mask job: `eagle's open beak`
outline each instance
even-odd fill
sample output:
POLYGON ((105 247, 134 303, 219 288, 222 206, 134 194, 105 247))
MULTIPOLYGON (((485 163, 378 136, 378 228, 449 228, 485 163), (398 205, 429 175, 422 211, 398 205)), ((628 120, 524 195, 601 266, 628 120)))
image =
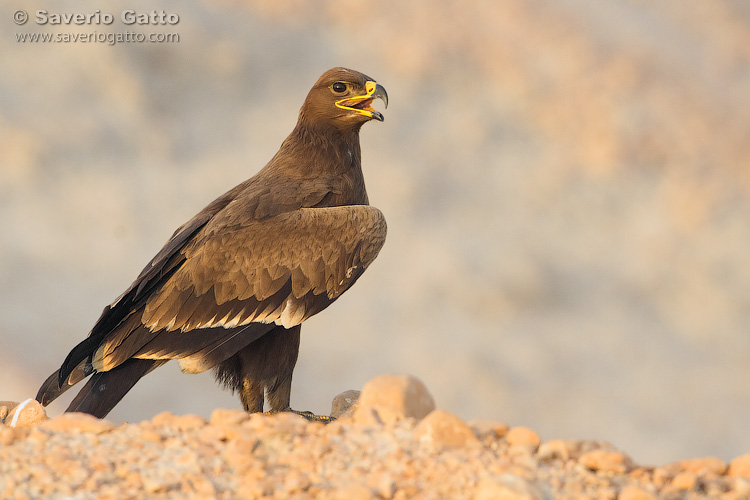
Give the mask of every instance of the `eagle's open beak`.
POLYGON ((371 105, 374 99, 379 98, 383 100, 386 108, 388 104, 388 96, 386 90, 380 85, 373 81, 367 81, 365 85, 366 93, 363 95, 350 97, 340 100, 335 103, 337 107, 354 112, 361 115, 380 121, 384 120, 383 114, 373 109, 371 105))

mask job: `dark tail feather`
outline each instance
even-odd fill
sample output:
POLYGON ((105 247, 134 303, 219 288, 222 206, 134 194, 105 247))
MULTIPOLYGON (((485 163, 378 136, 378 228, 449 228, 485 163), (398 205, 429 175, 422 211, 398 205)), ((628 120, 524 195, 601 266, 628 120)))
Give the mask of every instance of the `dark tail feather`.
POLYGON ((94 373, 71 403, 65 412, 81 412, 90 414, 99 418, 104 418, 135 384, 141 378, 157 367, 167 362, 169 360, 130 359, 109 371, 94 373))
POLYGON ((47 378, 40 388, 36 397, 37 401, 44 406, 46 406, 69 389, 71 387, 84 379, 88 375, 85 371, 85 362, 82 362, 72 370, 66 380, 60 383, 60 370, 56 371, 47 378))

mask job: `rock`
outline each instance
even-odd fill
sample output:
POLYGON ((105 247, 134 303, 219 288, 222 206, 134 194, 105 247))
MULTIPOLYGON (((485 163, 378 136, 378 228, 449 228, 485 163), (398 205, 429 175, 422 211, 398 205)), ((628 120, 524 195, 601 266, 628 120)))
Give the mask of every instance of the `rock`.
POLYGON ((15 429, 7 426, 0 426, 0 444, 5 446, 9 445, 13 443, 15 439, 15 429))
POLYGON ((740 477, 746 477, 750 478, 750 454, 746 454, 737 457, 730 462, 729 468, 727 473, 729 476, 740 477))
POLYGON ((427 390, 423 383, 414 377, 406 375, 382 375, 368 382, 363 388, 359 400, 359 407, 354 414, 374 409, 377 413, 379 418, 385 423, 394 422, 407 418, 422 419, 435 408, 434 400, 427 390))
POLYGON ((514 427, 509 430, 505 436, 506 440, 510 446, 526 446, 535 449, 538 447, 541 441, 538 435, 533 431, 524 427, 514 427))
POLYGON ((99 434, 114 429, 116 426, 111 421, 103 420, 87 414, 73 412, 75 413, 65 413, 43 423, 39 426, 45 430, 58 432, 63 431, 76 431, 99 434))
POLYGON ((418 440, 427 440, 434 446, 439 448, 444 447, 459 447, 478 444, 480 443, 469 426, 458 417, 442 410, 434 410, 418 423, 414 431, 414 438, 418 440))
POLYGON ((503 474, 497 478, 491 479, 485 479, 479 482, 473 497, 476 500, 539 500, 543 496, 525 480, 519 477, 508 474, 503 474))
POLYGON ((252 435, 245 434, 235 436, 228 444, 224 451, 224 459, 228 465, 232 467, 240 474, 244 473, 256 459, 253 455, 254 450, 258 447, 261 441, 252 435))
POLYGON ((334 496, 337 500, 374 500, 378 497, 370 489, 363 485, 359 484, 350 484, 339 489, 334 496))
POLYGON ((216 408, 211 414, 210 420, 211 424, 220 426, 233 425, 239 425, 250 418, 251 414, 243 410, 235 409, 228 409, 216 408))
POLYGON ((724 474, 728 468, 725 462, 715 457, 702 457, 698 458, 689 459, 670 464, 665 468, 674 474, 683 471, 690 472, 699 475, 713 474, 718 475, 724 474))
MULTIPOLYGON (((380 418, 377 410, 373 408, 358 408, 353 414, 353 420, 357 425, 366 426, 378 426, 383 425, 383 421, 380 418)), ((328 429, 332 431, 339 428, 335 423, 344 421, 340 419, 330 424, 328 429)))
POLYGON ((205 418, 198 415, 192 414, 185 414, 177 417, 176 422, 176 427, 181 431, 200 428, 206 425, 208 422, 205 418))
POLYGON ((347 390, 333 398, 330 416, 334 418, 339 418, 346 413, 353 413, 356 409, 358 400, 360 396, 360 391, 354 390, 347 390))
POLYGON ((385 499, 392 499, 397 490, 397 484, 393 476, 390 472, 380 472, 371 474, 367 478, 367 486, 381 497, 385 499))
POLYGON ((657 467, 653 470, 652 477, 652 481, 655 486, 659 489, 665 486, 671 479, 673 475, 663 467, 657 467))
POLYGON ((672 479, 671 484, 672 487, 679 490, 693 490, 697 483, 697 478, 695 473, 684 471, 679 473, 672 479))
POLYGON ((570 458, 570 453, 566 442, 562 440, 551 440, 541 444, 538 448, 537 457, 540 460, 552 460, 556 459, 566 461, 570 458))
POLYGON ((622 473, 627 471, 632 465, 631 459, 624 453, 617 451, 610 451, 601 449, 597 449, 588 452, 579 457, 578 462, 582 465, 594 471, 599 471, 615 473, 622 473))
POLYGON ((658 498, 656 496, 641 488, 634 486, 626 486, 619 492, 618 500, 655 500, 658 498))
POLYGON ((167 411, 160 413, 153 417, 151 421, 154 426, 172 427, 182 431, 202 427, 207 424, 207 420, 199 415, 190 414, 177 416, 167 411))
POLYGON ((25 427, 37 424, 43 422, 47 419, 46 411, 40 403, 33 399, 28 399, 16 405, 10 410, 5 420, 5 424, 14 427, 25 427))
POLYGON ((6 423, 6 420, 9 414, 18 404, 18 402, 10 401, 0 401, 0 423, 6 423))
POLYGON ((502 438, 508 432, 509 426, 503 423, 491 420, 479 419, 474 419, 468 422, 469 425, 477 436, 481 438, 487 437, 496 438, 502 438))

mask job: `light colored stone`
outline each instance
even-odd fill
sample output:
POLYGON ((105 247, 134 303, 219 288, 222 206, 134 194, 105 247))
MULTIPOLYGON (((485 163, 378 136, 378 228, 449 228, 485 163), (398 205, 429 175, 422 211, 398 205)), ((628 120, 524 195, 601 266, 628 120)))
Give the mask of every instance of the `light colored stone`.
POLYGON ((694 489, 697 483, 697 478, 695 473, 684 471, 679 473, 673 478, 671 482, 671 486, 679 490, 690 490, 694 489))
POLYGON ((505 438, 510 446, 526 446, 534 448, 538 447, 541 441, 538 435, 530 429, 523 427, 514 427, 507 431, 505 438))
POLYGON ((658 498, 656 496, 641 488, 634 486, 625 486, 620 492, 618 496, 618 500, 655 500, 658 498))
POLYGON ((38 424, 48 419, 44 408, 40 403, 33 399, 28 399, 13 407, 9 412, 5 420, 5 424, 14 427, 26 427, 38 424))
POLYGON ((226 425, 237 425, 242 423, 250 418, 251 414, 243 410, 237 409, 226 409, 218 408, 212 411, 210 419, 211 424, 223 426, 226 425))
POLYGON ((491 420, 481 419, 472 419, 468 423, 478 437, 482 437, 501 438, 506 435, 509 429, 509 426, 503 423, 491 420))
POLYGON ((696 458, 684 460, 668 465, 667 469, 674 473, 681 471, 690 472, 699 475, 713 474, 718 475, 724 474, 727 470, 727 464, 719 458, 713 457, 699 457, 701 458, 696 458))
POLYGON ((729 476, 740 477, 746 477, 750 478, 750 454, 745 454, 737 457, 730 462, 729 468, 727 473, 729 476))
POLYGON ((569 449, 565 441, 561 440, 551 440, 542 443, 538 448, 537 453, 537 458, 541 460, 552 460, 556 459, 566 461, 569 459, 570 455, 569 449))
POLYGON ((173 427, 175 422, 176 416, 171 412, 167 411, 163 411, 154 416, 151 421, 154 426, 173 427))
POLYGON ((361 484, 349 484, 337 490, 333 498, 340 500, 375 500, 377 497, 372 490, 361 484))
POLYGON ((397 484, 393 476, 390 472, 380 471, 368 475, 367 480, 367 486, 381 497, 385 499, 392 499, 397 490, 397 484))
POLYGON ((419 422, 414 431, 414 437, 418 440, 426 440, 436 447, 460 447, 470 445, 478 445, 479 443, 471 428, 458 417, 442 410, 434 410, 419 422))
POLYGON ((224 459, 228 465, 232 467, 240 474, 244 472, 255 460, 253 453, 256 448, 260 444, 260 440, 250 435, 237 435, 229 442, 224 451, 224 459))
POLYGON ((473 497, 476 500, 539 500, 543 496, 525 480, 519 477, 508 474, 504 474, 496 478, 491 479, 487 478, 480 481, 473 497))
POLYGON ((264 415, 259 418, 250 419, 244 426, 252 429, 254 423, 263 422, 271 432, 289 435, 302 434, 311 423, 302 416, 291 412, 282 412, 272 415, 264 415))
POLYGON ((10 401, 0 401, 0 423, 6 423, 6 420, 9 414, 18 404, 18 402, 10 401))
POLYGON ((330 416, 334 418, 339 418, 348 413, 353 413, 356 409, 360 395, 360 391, 352 390, 347 390, 333 398, 330 416))
POLYGON ((155 426, 173 427, 183 431, 201 427, 207 424, 207 420, 200 416, 192 414, 182 415, 175 415, 170 412, 166 411, 160 413, 153 417, 151 423, 155 426))
POLYGON ((187 414, 176 417, 176 427, 182 431, 204 427, 208 422, 204 417, 198 415, 192 414, 187 414))
POLYGON ((376 410, 380 419, 385 423, 393 422, 407 418, 422 419, 435 408, 434 400, 422 382, 413 376, 405 375, 382 375, 365 384, 360 395, 358 412, 372 409, 376 410))
POLYGON ((6 446, 12 444, 16 438, 15 433, 15 429, 7 426, 0 426, 0 445, 6 446))
MULTIPOLYGON (((358 408, 353 414, 353 420, 357 425, 364 426, 378 426, 383 425, 383 421, 380 418, 376 409, 372 408, 358 408)), ((340 427, 336 423, 341 421, 341 420, 337 420, 328 426, 331 431, 340 427)))
POLYGON ((627 471, 632 464, 631 459, 624 453, 617 451, 611 451, 600 449, 596 449, 583 454, 578 460, 580 464, 594 471, 598 471, 616 473, 622 473, 627 471))
POLYGON ((116 427, 111 421, 100 419, 84 413, 75 413, 66 413, 42 423, 40 427, 46 430, 57 432, 64 431, 78 431, 86 433, 95 433, 97 434, 112 430, 116 427))
POLYGON ((666 468, 662 467, 657 467, 653 470, 652 477, 652 481, 655 486, 660 489, 666 485, 670 481, 673 476, 666 468))

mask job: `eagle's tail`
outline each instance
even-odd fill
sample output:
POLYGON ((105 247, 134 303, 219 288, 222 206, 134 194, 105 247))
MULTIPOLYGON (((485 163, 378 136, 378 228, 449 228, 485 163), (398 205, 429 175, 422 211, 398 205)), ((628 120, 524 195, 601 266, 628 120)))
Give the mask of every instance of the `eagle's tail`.
POLYGON ((167 362, 169 360, 156 360, 131 358, 118 366, 108 371, 94 373, 85 385, 67 408, 66 412, 81 412, 90 414, 99 418, 104 418, 135 384, 141 378, 157 367, 167 362))
MULTIPOLYGON (((135 359, 131 358, 120 365, 108 371, 94 373, 70 404, 65 412, 81 412, 90 414, 99 418, 104 418, 135 384, 138 380, 168 360, 135 359)), ((84 367, 80 366, 74 370, 63 385, 59 386, 58 372, 53 373, 44 383, 40 389, 36 399, 45 406, 85 377, 84 367)))
POLYGON ((59 369, 50 375, 41 386, 35 398, 41 405, 46 406, 52 402, 74 385, 81 381, 86 377, 85 368, 85 362, 81 362, 62 383, 59 382, 60 373, 59 369))

